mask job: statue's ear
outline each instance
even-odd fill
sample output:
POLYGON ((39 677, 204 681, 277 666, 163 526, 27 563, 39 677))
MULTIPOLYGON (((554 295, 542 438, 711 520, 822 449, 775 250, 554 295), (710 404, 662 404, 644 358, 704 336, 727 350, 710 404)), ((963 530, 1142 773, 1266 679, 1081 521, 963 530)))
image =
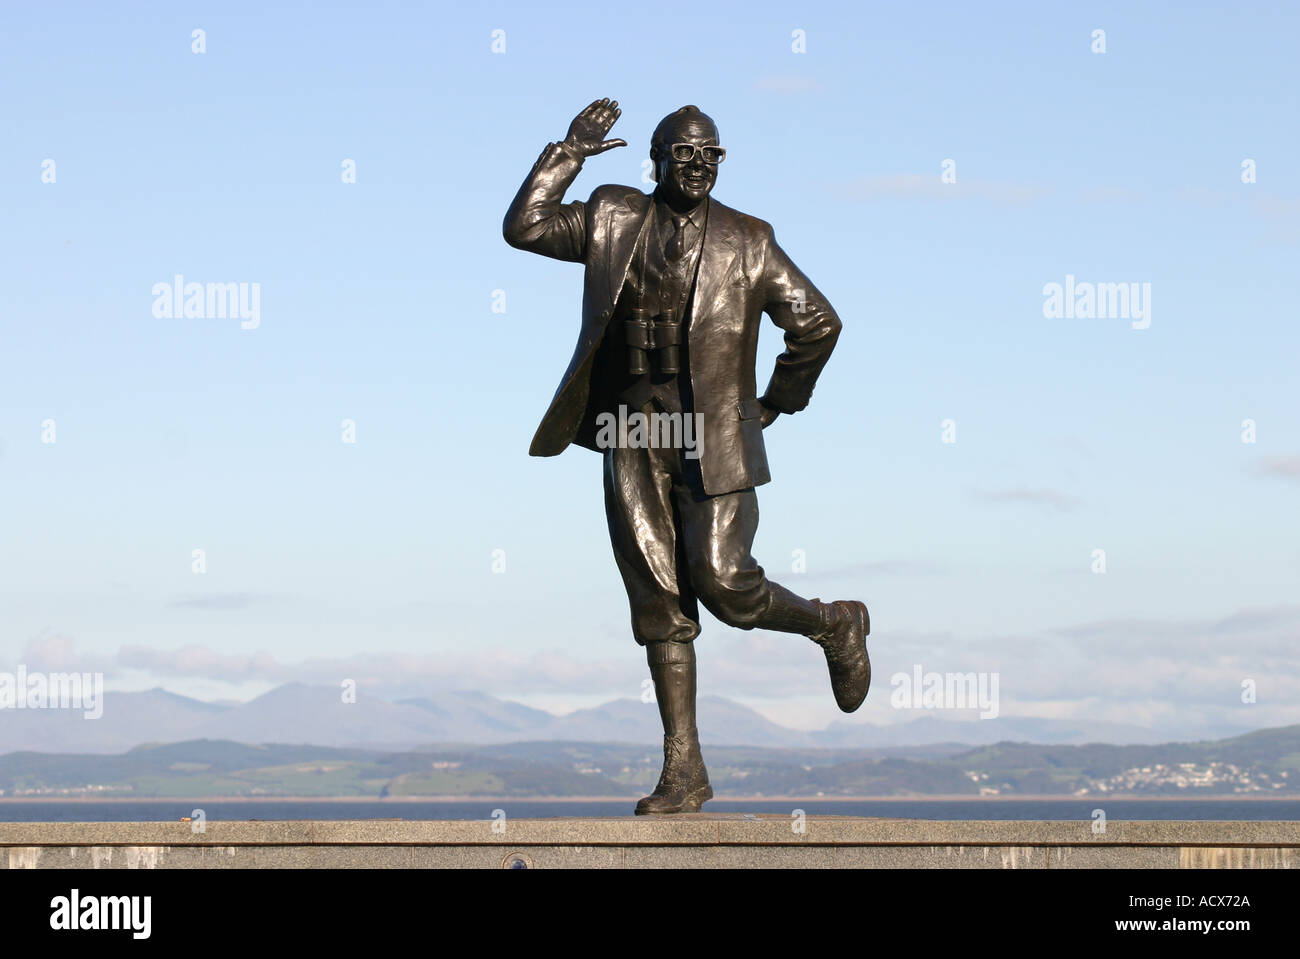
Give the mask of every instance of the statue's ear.
POLYGON ((652 181, 657 183, 657 169, 659 158, 659 154, 657 146, 652 146, 649 154, 652 164, 649 174, 652 181))

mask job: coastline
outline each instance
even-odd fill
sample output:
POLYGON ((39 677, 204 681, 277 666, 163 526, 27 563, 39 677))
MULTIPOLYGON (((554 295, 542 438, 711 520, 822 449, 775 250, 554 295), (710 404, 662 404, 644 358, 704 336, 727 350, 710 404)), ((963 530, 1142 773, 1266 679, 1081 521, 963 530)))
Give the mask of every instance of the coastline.
MULTIPOLYGON (((309 802, 332 803, 365 802, 400 804, 406 803, 501 802, 565 803, 584 802, 618 802, 635 801, 640 796, 629 794, 613 796, 510 796, 476 795, 378 797, 374 796, 146 796, 114 796, 0 797, 0 805, 15 803, 132 803, 149 802, 300 803, 309 802)), ((719 794, 713 798, 713 802, 805 802, 989 802, 1122 800, 1128 802, 1212 801, 1253 802, 1300 801, 1300 796, 1261 795, 1257 796, 1238 794, 1197 796, 1179 795, 1157 796, 1116 794, 1082 796, 1025 794, 1010 796, 971 796, 966 794, 857 796, 760 796, 719 794)))

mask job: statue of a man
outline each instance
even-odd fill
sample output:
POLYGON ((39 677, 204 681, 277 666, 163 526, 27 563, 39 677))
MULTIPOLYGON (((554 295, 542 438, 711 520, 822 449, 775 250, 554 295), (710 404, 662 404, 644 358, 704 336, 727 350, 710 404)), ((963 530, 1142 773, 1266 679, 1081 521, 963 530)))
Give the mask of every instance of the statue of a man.
POLYGON ((608 97, 593 102, 572 121, 564 141, 547 145, 504 216, 503 234, 510 246, 585 266, 582 324, 572 359, 532 442, 530 454, 552 457, 574 443, 602 453, 605 505, 613 551, 629 597, 633 637, 646 651, 664 729, 664 765, 656 789, 637 803, 636 814, 695 812, 713 793, 701 755, 696 724, 696 659, 693 641, 700 632, 698 602, 727 625, 803 634, 824 650, 836 703, 847 713, 858 709, 869 690, 868 611, 863 602, 808 600, 769 580, 750 552, 759 519, 755 488, 770 481, 762 432, 779 414, 803 411, 841 331, 841 322, 825 298, 777 245, 770 225, 710 198, 724 154, 714 121, 692 105, 665 116, 653 133, 650 151, 657 186, 650 196, 629 186, 600 185, 585 202, 562 200, 586 158, 627 143, 605 138, 622 111, 608 97), (755 365, 761 313, 766 313, 784 332, 784 348, 763 396, 756 394, 755 365), (638 417, 652 429, 630 434, 624 425, 638 417), (687 429, 656 432, 655 424, 686 425, 687 429), (683 442, 654 442, 666 435, 683 442))

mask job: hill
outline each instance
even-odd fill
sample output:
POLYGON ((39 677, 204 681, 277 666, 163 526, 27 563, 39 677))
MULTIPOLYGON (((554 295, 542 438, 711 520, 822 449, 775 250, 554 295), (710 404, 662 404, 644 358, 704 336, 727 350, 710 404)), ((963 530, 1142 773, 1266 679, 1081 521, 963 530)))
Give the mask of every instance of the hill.
MULTIPOLYGON (((89 796, 158 797, 239 796, 384 797, 411 796, 636 796, 652 787, 661 766, 658 751, 644 745, 558 741, 479 745, 437 745, 404 752, 302 745, 252 745, 220 740, 196 740, 138 747, 117 755, 16 752, 0 756, 0 795, 8 797, 89 796)), ((1008 742, 977 748, 948 747, 863 749, 714 747, 707 752, 711 779, 719 796, 856 796, 997 795, 1300 796, 1300 726, 1288 726, 1215 741, 1154 745, 1042 745, 1008 742)))

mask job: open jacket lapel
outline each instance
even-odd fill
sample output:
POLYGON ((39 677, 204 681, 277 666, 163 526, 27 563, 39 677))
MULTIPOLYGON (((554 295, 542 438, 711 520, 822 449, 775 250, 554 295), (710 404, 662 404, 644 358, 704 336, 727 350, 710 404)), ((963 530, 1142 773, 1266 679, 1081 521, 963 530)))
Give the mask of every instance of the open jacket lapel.
POLYGON ((725 280, 729 277, 740 250, 740 244, 736 236, 735 224, 727 209, 709 197, 707 218, 691 310, 691 330, 695 329, 698 322, 707 315, 725 280))
POLYGON ((648 224, 651 199, 650 195, 638 192, 628 195, 622 204, 612 204, 607 225, 607 235, 610 239, 609 246, 609 260, 607 272, 609 288, 608 303, 611 309, 616 302, 625 283, 638 239, 648 224))

